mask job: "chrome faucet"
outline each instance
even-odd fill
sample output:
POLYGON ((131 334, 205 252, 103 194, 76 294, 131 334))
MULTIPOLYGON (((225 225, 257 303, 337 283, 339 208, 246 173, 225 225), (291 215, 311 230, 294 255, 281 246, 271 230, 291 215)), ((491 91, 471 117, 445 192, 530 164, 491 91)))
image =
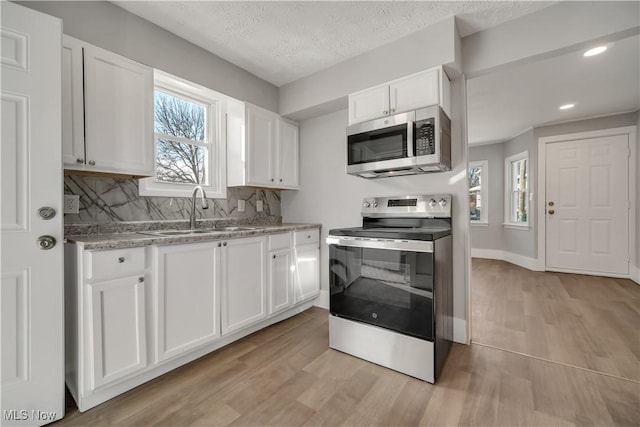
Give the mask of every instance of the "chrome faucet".
POLYGON ((190 229, 196 229, 196 197, 199 189, 201 193, 201 199, 202 209, 208 209, 208 202, 206 198, 206 194, 203 188, 199 185, 194 188, 192 195, 192 200, 190 218, 190 229))

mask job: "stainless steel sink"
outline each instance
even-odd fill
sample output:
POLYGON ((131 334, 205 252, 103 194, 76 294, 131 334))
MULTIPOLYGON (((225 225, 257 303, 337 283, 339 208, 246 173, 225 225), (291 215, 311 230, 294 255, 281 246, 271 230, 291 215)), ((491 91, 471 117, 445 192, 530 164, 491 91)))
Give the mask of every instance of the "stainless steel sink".
POLYGON ((218 227, 214 230, 225 231, 246 231, 254 230, 258 229, 255 227, 235 226, 227 226, 225 227, 218 227))

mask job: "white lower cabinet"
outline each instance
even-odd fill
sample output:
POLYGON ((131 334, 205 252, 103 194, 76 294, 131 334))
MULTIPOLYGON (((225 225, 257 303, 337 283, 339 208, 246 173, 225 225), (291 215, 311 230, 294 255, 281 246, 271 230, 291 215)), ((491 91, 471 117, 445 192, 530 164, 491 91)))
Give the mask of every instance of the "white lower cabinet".
POLYGON ((154 322, 155 362, 158 363, 184 353, 194 348, 212 341, 220 336, 219 315, 219 297, 220 289, 218 251, 217 242, 182 244, 153 247, 153 270, 156 274, 153 293, 155 313, 154 322))
POLYGON ((221 309, 222 321, 222 334, 229 334, 265 318, 267 314, 267 298, 265 260, 266 255, 265 248, 265 237, 254 237, 229 240, 223 243, 221 256, 222 266, 222 305, 221 309))
POLYGON ((311 306, 319 291, 319 235, 316 229, 261 236, 244 237, 226 240, 107 250, 84 250, 79 244, 65 243, 65 274, 66 382, 81 412, 89 409, 141 384, 258 330, 294 315, 311 306))
POLYGON ((290 307, 293 305, 293 294, 294 266, 292 250, 291 233, 286 233, 269 236, 268 269, 269 305, 269 314, 277 313, 290 307))
POLYGON ((317 297, 319 293, 319 280, 320 274, 319 265, 320 261, 319 240, 319 230, 314 229, 295 232, 294 236, 295 270, 295 303, 317 297))
POLYGON ((140 275, 107 281, 91 283, 87 285, 88 308, 87 312, 89 323, 90 346, 93 356, 91 372, 91 389, 105 385, 144 369, 147 365, 146 348, 144 276, 140 275))

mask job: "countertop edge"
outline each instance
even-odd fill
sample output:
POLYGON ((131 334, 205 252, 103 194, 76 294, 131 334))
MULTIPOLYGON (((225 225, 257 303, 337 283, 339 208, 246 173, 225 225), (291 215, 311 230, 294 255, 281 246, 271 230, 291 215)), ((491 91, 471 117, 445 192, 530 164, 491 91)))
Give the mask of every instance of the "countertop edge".
POLYGON ((309 229, 322 228, 322 225, 317 223, 293 223, 287 224, 268 226, 262 226, 258 229, 252 230, 233 231, 217 233, 179 236, 156 236, 134 232, 87 235, 71 235, 65 236, 65 243, 75 244, 85 250, 120 249, 142 247, 154 245, 165 245, 174 244, 195 243, 235 238, 239 238, 275 234, 285 232, 309 229))

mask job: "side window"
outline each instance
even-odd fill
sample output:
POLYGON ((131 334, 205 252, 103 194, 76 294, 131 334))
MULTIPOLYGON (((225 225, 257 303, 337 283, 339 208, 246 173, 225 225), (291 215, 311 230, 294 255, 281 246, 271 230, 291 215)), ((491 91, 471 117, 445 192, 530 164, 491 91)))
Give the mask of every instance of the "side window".
POLYGON ((488 173, 488 161, 478 161, 476 162, 469 162, 468 167, 469 202, 470 222, 478 224, 487 224, 488 222, 488 173))
POLYGON ((505 215, 504 222, 507 225, 524 226, 529 226, 529 218, 530 214, 529 209, 529 173, 528 150, 505 159, 505 215))
POLYGON ((224 114, 225 96, 209 89, 157 70, 154 73, 155 92, 154 99, 155 177, 141 180, 139 188, 140 194, 145 196, 190 197, 195 185, 200 185, 206 190, 208 198, 226 198, 226 154, 224 140, 224 122, 222 118, 224 114))

